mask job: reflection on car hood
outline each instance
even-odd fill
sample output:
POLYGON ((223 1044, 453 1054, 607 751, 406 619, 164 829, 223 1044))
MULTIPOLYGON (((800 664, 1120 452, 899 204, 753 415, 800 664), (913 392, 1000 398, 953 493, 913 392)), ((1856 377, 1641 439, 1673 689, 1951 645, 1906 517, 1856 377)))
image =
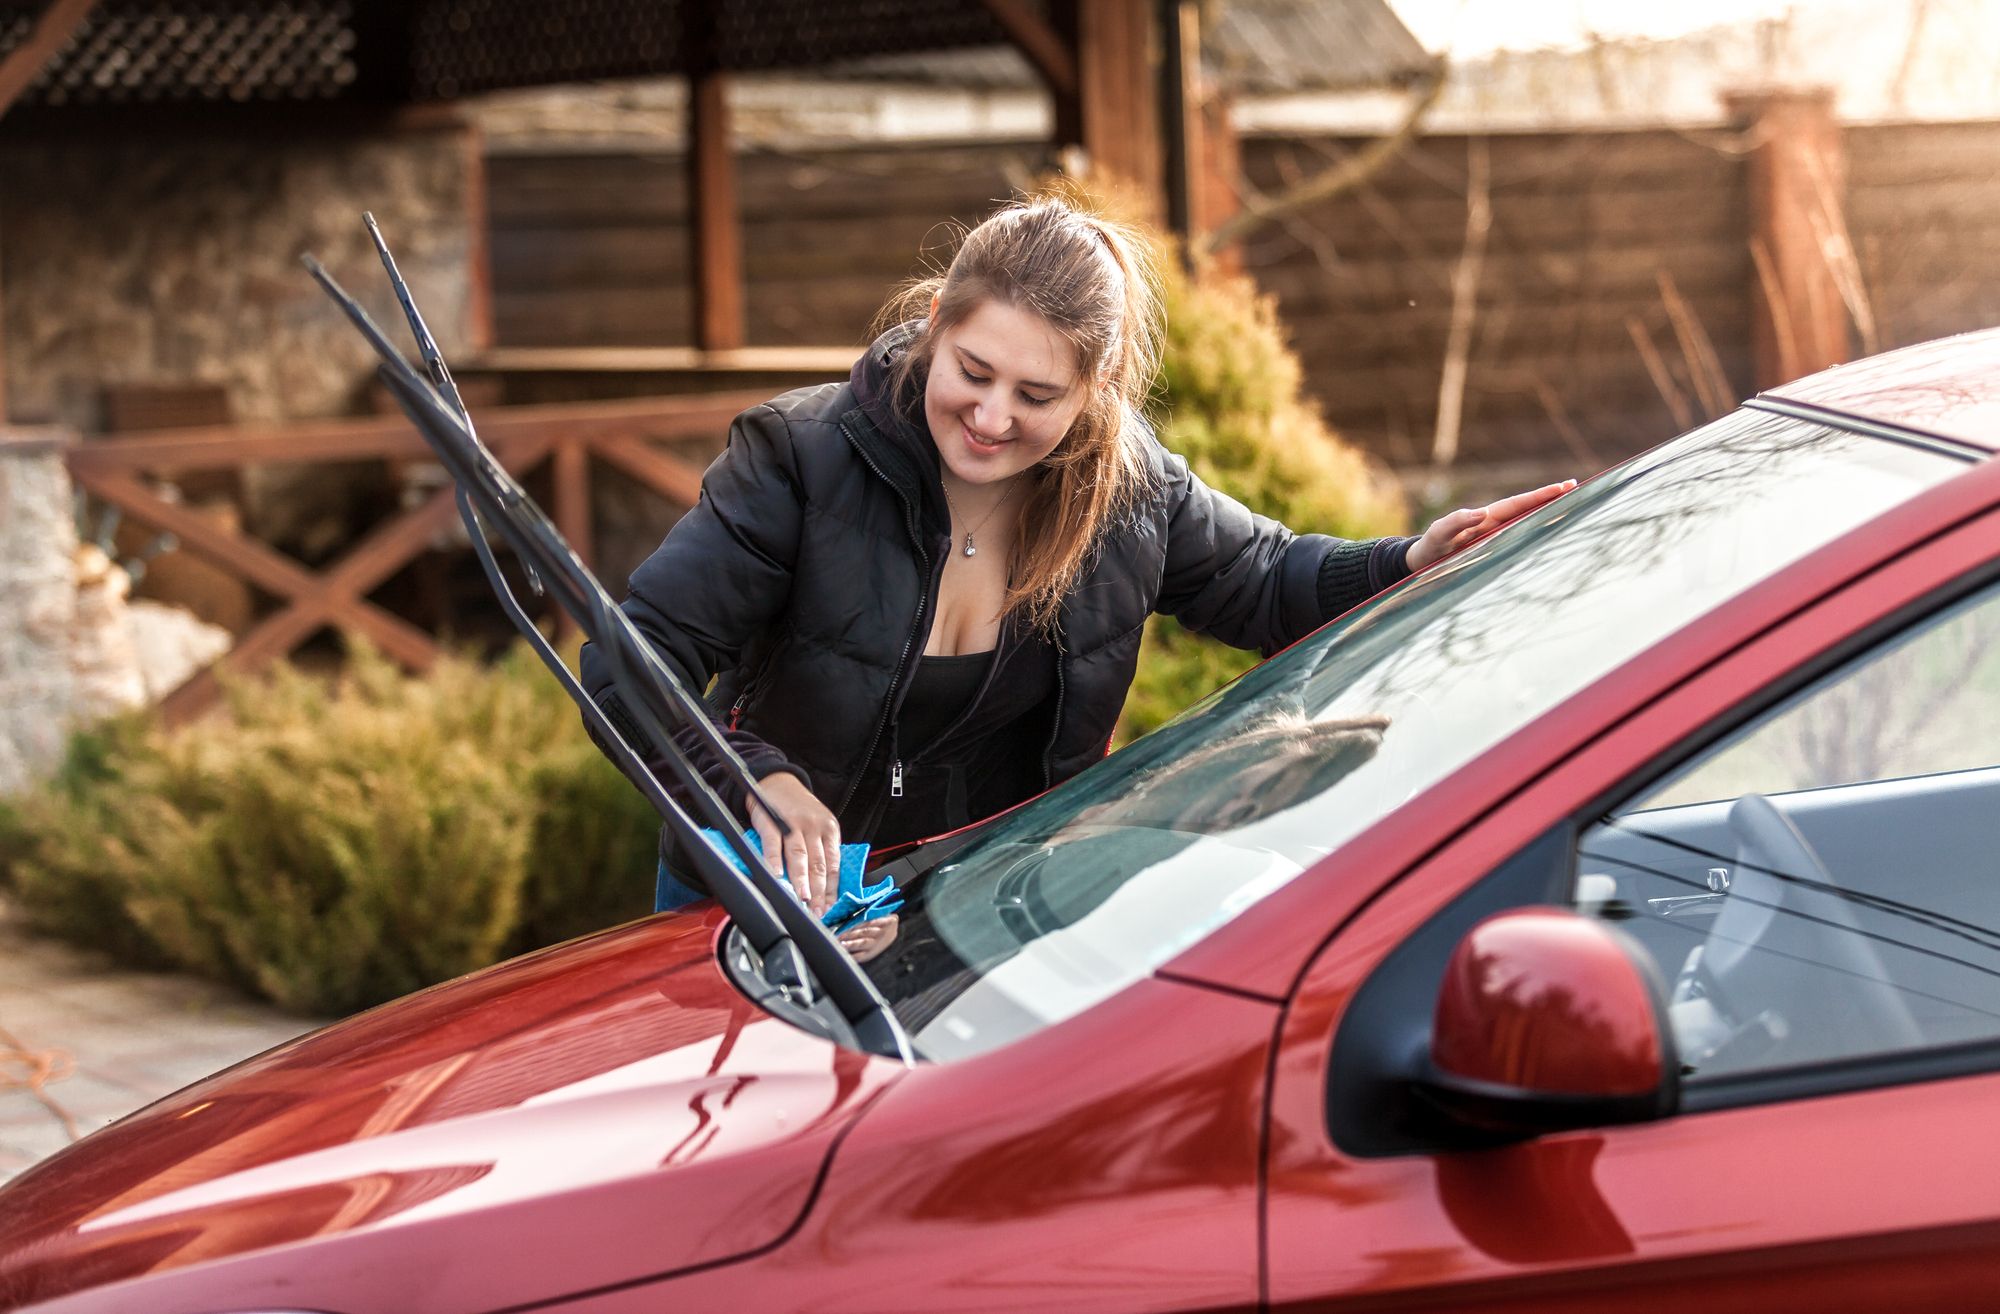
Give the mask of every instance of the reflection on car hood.
POLYGON ((84 1297, 92 1310, 177 1308, 221 1300, 234 1308, 490 1308, 526 1303, 729 1258, 778 1240, 798 1219, 832 1139, 901 1068, 817 1040, 754 1009, 725 982, 714 957, 717 915, 659 918, 610 931, 437 987, 291 1043, 179 1092, 54 1157, 0 1190, 0 1310, 143 1277, 84 1297))

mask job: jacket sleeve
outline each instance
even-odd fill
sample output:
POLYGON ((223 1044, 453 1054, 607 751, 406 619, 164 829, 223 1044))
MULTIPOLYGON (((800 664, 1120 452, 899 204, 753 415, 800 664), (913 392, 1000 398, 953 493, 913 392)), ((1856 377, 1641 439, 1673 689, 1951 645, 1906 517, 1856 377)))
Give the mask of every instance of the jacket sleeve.
POLYGON ((1168 452, 1164 458, 1168 515, 1165 568, 1156 609, 1171 614, 1192 630, 1206 633, 1232 646, 1272 654, 1403 576, 1404 538, 1351 541, 1318 534, 1296 534, 1200 481, 1178 454, 1168 452))
MULTIPOLYGON (((717 674, 737 667, 747 649, 769 631, 789 600, 803 507, 788 428, 781 414, 764 405, 743 413, 732 425, 725 450, 704 474, 699 500, 631 576, 629 593, 620 608, 692 695, 700 699, 717 674)), ((586 644, 580 657, 583 687, 668 786, 673 783, 659 746, 643 740, 630 710, 613 686, 610 665, 595 645, 586 644)), ((672 737, 739 818, 745 815, 745 799, 689 729, 679 728, 672 737)), ((776 749, 750 734, 724 727, 724 735, 758 778, 784 770, 810 781, 776 749)))

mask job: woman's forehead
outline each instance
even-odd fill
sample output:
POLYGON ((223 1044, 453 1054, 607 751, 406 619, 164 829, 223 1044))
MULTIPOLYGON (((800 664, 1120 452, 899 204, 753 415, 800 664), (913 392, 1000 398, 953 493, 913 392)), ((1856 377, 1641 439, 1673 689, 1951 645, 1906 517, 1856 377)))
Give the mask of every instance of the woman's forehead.
POLYGON ((986 299, 944 335, 946 344, 975 356, 990 369, 1019 381, 1044 383, 1059 389, 1067 389, 1077 374, 1074 347, 1048 321, 1036 313, 996 299, 986 299))

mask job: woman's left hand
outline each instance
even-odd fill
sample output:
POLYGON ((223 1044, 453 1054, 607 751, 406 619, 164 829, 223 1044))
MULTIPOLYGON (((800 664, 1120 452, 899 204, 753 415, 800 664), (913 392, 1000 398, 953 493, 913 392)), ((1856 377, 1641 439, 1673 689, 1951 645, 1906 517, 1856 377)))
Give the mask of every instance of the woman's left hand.
POLYGON ((1432 523, 1419 540, 1411 544, 1407 552, 1407 568, 1414 573, 1457 551, 1507 523, 1540 507, 1576 487, 1578 481, 1571 479, 1498 500, 1484 507, 1459 509, 1448 513, 1432 523))

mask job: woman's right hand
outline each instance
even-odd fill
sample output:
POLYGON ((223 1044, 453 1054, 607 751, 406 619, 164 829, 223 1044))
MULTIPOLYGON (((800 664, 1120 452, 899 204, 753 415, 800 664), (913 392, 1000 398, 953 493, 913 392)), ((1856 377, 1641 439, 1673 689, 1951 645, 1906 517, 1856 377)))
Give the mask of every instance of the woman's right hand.
POLYGON ((775 772, 758 780, 759 790, 775 811, 790 827, 790 835, 782 838, 778 822, 752 799, 749 808, 751 823, 760 839, 767 868, 782 879, 788 879, 795 892, 816 916, 828 910, 837 894, 840 857, 839 820, 790 772, 775 772))

